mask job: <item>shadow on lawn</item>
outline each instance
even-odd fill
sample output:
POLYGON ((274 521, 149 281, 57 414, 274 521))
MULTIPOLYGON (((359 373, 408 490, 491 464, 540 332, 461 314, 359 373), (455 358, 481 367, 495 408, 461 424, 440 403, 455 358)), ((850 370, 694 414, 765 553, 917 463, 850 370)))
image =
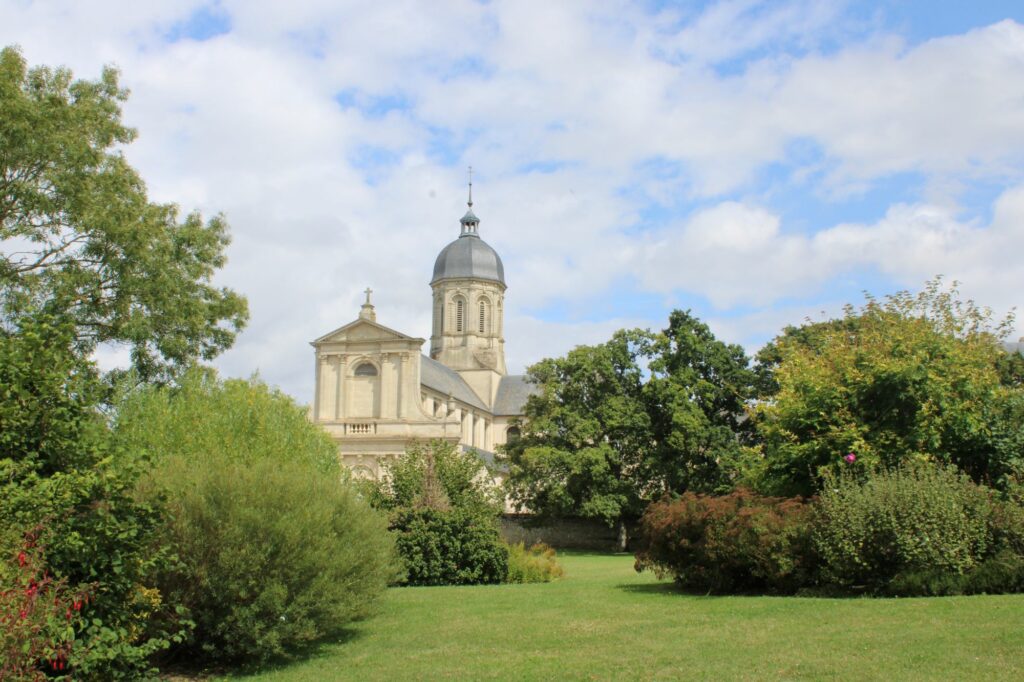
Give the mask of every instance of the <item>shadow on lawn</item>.
POLYGON ((189 665, 187 661, 175 661, 163 662, 160 666, 161 671, 160 679, 170 682, 197 682, 214 678, 245 678, 257 673, 267 673, 285 670, 294 665, 323 658, 328 659, 338 656, 334 647, 352 642, 365 636, 359 628, 349 628, 329 638, 324 639, 292 652, 289 658, 278 659, 261 666, 248 666, 243 663, 233 667, 225 666, 198 668, 189 665))

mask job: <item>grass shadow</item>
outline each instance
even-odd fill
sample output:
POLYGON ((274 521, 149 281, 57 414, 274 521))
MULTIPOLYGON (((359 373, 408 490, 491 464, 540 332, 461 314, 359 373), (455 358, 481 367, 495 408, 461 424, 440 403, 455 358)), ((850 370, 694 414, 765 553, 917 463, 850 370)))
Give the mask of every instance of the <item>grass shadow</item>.
POLYGON ((185 660, 177 660, 160 665, 161 679, 166 679, 172 682, 197 682, 213 678, 243 679, 258 673, 282 672, 295 665, 319 659, 331 659, 337 656, 336 647, 361 639, 365 634, 360 628, 348 628, 332 636, 293 650, 288 658, 276 659, 262 665, 237 665, 199 666, 191 665, 185 660))

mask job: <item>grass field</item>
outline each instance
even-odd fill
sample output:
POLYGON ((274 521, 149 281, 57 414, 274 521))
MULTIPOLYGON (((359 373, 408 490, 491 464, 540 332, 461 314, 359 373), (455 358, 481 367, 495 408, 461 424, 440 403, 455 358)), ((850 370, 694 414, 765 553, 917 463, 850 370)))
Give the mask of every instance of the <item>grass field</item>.
POLYGON ((1024 595, 915 599, 835 599, 751 597, 707 597, 681 594, 647 574, 637 575, 632 568, 632 557, 578 554, 564 557, 567 577, 552 584, 475 587, 399 588, 388 591, 380 614, 361 625, 345 643, 325 646, 312 658, 244 679, 272 681, 455 679, 556 680, 738 679, 961 680, 1024 680, 1024 595))

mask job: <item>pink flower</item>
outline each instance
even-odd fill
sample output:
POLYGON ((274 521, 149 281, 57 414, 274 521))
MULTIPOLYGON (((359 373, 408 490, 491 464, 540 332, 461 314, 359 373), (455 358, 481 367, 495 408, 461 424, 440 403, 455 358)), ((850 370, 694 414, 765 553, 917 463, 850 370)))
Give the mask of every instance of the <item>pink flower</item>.
POLYGON ((856 456, 853 452, 849 452, 843 459, 848 463, 852 463, 851 464, 856 461, 856 456))

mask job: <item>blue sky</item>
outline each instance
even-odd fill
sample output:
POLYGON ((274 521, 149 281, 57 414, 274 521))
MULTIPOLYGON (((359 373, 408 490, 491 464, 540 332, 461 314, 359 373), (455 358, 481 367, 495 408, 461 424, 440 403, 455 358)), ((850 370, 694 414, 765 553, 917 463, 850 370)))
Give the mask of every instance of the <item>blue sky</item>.
POLYGON ((355 317, 364 287, 373 286, 381 322, 416 336, 429 335, 429 277, 435 254, 457 234, 465 193, 466 166, 473 165, 481 234, 503 257, 507 272, 506 346, 513 371, 628 326, 660 327, 673 307, 693 309, 721 337, 754 351, 785 325, 836 314, 846 302, 920 286, 935 275, 958 280, 963 293, 1005 315, 1024 295, 1024 37, 1024 8, 1020 3, 805 0, 698 2, 535 2, 512 0, 384 3, 250 0, 79 3, 0 0, 0 42, 20 45, 30 63, 64 64, 81 77, 95 78, 103 64, 116 64, 132 92, 124 116, 141 134, 125 151, 157 199, 228 218, 234 239, 220 282, 249 296, 253 322, 217 365, 228 375, 260 374, 306 402, 313 380, 311 340, 355 317))

